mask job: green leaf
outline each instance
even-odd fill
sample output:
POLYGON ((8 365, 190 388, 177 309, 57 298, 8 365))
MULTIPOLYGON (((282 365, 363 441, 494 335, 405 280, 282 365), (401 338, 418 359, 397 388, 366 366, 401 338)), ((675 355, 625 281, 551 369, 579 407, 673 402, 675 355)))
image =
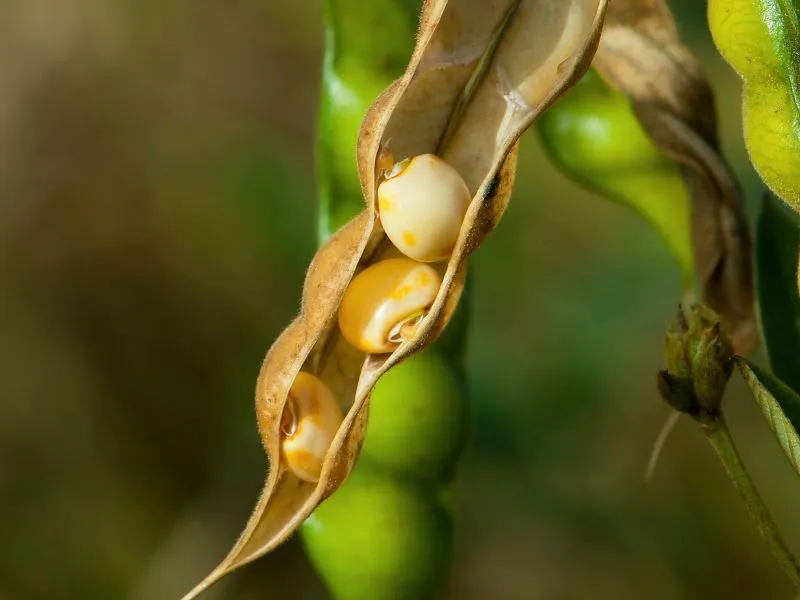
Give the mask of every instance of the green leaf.
POLYGON ((771 194, 765 194, 762 211, 758 226, 756 246, 757 283, 762 331, 772 370, 778 377, 796 392, 800 392, 800 298, 798 294, 797 271, 798 243, 800 236, 800 217, 771 194))
POLYGON ((797 432, 800 421, 800 397, 785 384, 776 377, 754 364, 741 357, 735 357, 736 363, 749 388, 781 447, 798 475, 800 475, 800 437, 797 432))
POLYGON ((765 184, 796 211, 800 211, 800 129, 796 126, 800 115, 800 73, 797 57, 800 50, 800 6, 796 0, 709 0, 708 5, 708 18, 709 30, 721 56, 734 68, 743 80, 742 109, 743 131, 750 160, 765 184))

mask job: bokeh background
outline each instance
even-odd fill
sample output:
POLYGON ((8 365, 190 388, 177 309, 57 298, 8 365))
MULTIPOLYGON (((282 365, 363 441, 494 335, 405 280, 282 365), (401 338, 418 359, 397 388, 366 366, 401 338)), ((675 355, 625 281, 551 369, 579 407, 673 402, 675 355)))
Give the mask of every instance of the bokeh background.
MULTIPOLYGON (((0 600, 177 599, 228 551, 253 506, 267 466, 254 424, 253 387, 263 353, 296 312, 305 267, 316 248, 314 138, 322 54, 322 3, 266 0, 5 0, 0 3, 0 600)), ((469 360, 476 434, 460 469, 456 559, 445 596, 454 599, 736 599, 789 597, 790 590, 703 437, 689 421, 680 423, 649 487, 640 483, 652 443, 668 412, 653 387, 664 331, 679 301, 679 270, 656 236, 638 217, 569 184, 546 162, 532 133, 523 142, 518 186, 505 220, 474 257, 474 305, 469 360)), ((788 537, 800 545, 797 482, 738 381, 727 400, 731 424, 750 468, 788 537)), ((755 218, 760 185, 749 167, 741 139, 737 78, 716 55, 705 26, 703 1, 673 1, 686 40, 701 57, 718 92, 724 148, 748 191, 750 214, 755 218)), ((208 599, 326 598, 324 589, 295 539, 207 592, 208 599)))

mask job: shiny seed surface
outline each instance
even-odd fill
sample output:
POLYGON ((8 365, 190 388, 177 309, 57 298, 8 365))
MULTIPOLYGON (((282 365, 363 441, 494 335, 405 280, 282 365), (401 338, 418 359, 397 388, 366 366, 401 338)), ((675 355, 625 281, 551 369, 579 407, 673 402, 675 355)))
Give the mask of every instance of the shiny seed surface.
POLYGON ((380 219, 387 236, 401 252, 412 259, 423 262, 432 262, 448 258, 457 240, 464 217, 471 200, 469 190, 458 172, 446 162, 432 154, 424 154, 396 164, 378 188, 378 206, 380 219))
POLYGON ((382 261, 370 266, 354 278, 345 294, 338 313, 339 328, 349 343, 365 352, 375 354, 392 352, 400 342, 410 336, 435 299, 441 284, 441 279, 437 271, 428 265, 405 258, 397 258, 382 261))
POLYGON ((282 450, 288 467, 298 478, 311 482, 318 482, 326 453, 343 419, 341 408, 329 388, 318 378, 306 372, 300 372, 290 390, 281 420, 282 450))

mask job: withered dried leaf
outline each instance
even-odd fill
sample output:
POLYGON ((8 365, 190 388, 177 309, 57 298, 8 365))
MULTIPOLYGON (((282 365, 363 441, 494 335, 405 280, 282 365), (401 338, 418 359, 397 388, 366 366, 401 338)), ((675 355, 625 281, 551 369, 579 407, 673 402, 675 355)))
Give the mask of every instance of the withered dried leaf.
POLYGON ((611 0, 606 21, 594 62, 595 69, 614 87, 629 97, 639 120, 655 144, 682 166, 683 175, 692 197, 692 234, 696 267, 705 302, 720 315, 738 353, 747 353, 758 341, 754 302, 752 247, 739 187, 719 151, 713 94, 696 58, 680 41, 674 20, 665 0, 611 0))
POLYGON ((266 485, 252 515, 237 543, 220 565, 183 599, 189 600, 229 572, 265 554, 286 539, 313 510, 342 484, 354 465, 364 436, 370 393, 382 373, 433 342, 451 319, 463 290, 468 254, 478 247, 499 221, 508 203, 515 176, 517 139, 533 120, 585 71, 595 50, 605 10, 605 0, 430 0, 424 4, 416 46, 406 72, 375 101, 363 123, 358 146, 358 166, 367 209, 333 236, 316 254, 306 277, 301 313, 276 341, 265 358, 257 383, 256 405, 259 429, 271 465, 266 485), (367 355, 349 345, 337 330, 336 313, 348 284, 362 268, 393 253, 379 224, 375 199, 382 159, 388 153, 399 159, 426 153, 437 153, 461 173, 473 197, 454 250, 447 263, 436 264, 443 281, 435 302, 413 336, 388 355, 367 355), (290 387, 301 369, 316 375, 333 391, 347 413, 328 451, 318 483, 299 480, 283 463, 280 446, 280 422, 290 387))

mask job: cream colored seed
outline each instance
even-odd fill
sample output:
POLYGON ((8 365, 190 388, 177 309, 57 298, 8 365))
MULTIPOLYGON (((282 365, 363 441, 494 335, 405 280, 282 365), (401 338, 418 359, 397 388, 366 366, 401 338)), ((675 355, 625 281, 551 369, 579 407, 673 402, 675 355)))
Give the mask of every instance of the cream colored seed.
POLYGON ((396 258, 382 261, 370 266, 355 277, 346 292, 339 309, 338 318, 340 330, 350 344, 367 353, 378 354, 392 352, 398 344, 412 336, 416 328, 433 303, 441 285, 441 279, 437 271, 428 265, 405 258, 396 258))
POLYGON ((404 254, 417 261, 431 262, 445 259, 449 257, 457 240, 464 217, 471 200, 469 191, 458 171, 441 159, 431 154, 424 154, 395 164, 378 187, 378 203, 379 215, 386 234, 395 246, 404 254))
POLYGON ((342 411, 334 396, 327 386, 315 376, 305 372, 299 372, 289 392, 280 424, 283 456, 290 471, 299 478, 311 482, 318 481, 326 454, 343 419, 342 411))

